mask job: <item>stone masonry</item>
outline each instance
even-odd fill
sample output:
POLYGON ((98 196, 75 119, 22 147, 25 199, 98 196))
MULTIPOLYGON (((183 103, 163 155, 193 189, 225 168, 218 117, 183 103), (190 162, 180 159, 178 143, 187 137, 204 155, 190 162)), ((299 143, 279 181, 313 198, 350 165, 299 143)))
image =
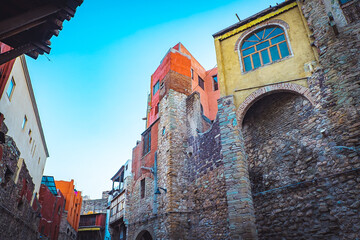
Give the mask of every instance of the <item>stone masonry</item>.
POLYGON ((178 84, 172 82, 178 77, 176 73, 167 80, 167 91, 163 92, 159 107, 157 162, 157 183, 152 172, 141 171, 141 176, 134 184, 128 196, 129 207, 128 239, 139 239, 145 231, 154 239, 345 239, 360 239, 360 200, 360 123, 359 38, 360 26, 359 17, 346 5, 343 12, 338 4, 314 0, 297 1, 309 29, 309 39, 319 61, 307 79, 307 88, 291 83, 280 83, 254 92, 249 100, 235 109, 233 96, 225 96, 218 100, 218 116, 212 123, 202 116, 199 94, 172 89, 171 86, 185 86, 185 78, 181 78, 178 84), (140 196, 140 181, 145 178, 145 197, 140 196), (337 29, 330 25, 329 10, 335 17, 337 29), (154 184, 162 188, 159 195, 155 195, 154 184), (345 13, 353 15, 340 16, 345 13))
MULTIPOLYGON (((19 159, 20 153, 16 146, 16 144, 11 137, 5 135, 5 143, 0 145, 0 209, 0 239, 8 240, 17 239, 32 240, 37 238, 37 234, 40 212, 40 206, 36 198, 33 202, 33 205, 31 205, 32 196, 34 185, 27 169, 26 164, 19 159)), ((1 128, 1 132, 5 133, 8 131, 4 123, 1 128)))

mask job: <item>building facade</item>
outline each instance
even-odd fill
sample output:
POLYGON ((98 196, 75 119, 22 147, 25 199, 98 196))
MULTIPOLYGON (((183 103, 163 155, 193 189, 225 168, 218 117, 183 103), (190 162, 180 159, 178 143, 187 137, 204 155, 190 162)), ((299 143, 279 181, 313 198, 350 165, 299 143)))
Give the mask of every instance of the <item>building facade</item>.
POLYGON ((24 55, 15 59, 12 69, 4 88, 4 92, 0 99, 0 111, 5 117, 4 122, 8 128, 8 132, 7 134, 13 138, 20 152, 20 156, 26 164, 35 186, 34 191, 34 198, 38 194, 47 157, 49 156, 45 139, 34 95, 24 55))
POLYGON ((38 229, 40 238, 45 239, 53 240, 57 240, 59 235, 59 231, 62 213, 63 213, 65 206, 65 199, 61 192, 56 187, 54 179, 52 176, 43 176, 39 194, 39 202, 41 205, 41 218, 39 223, 39 227, 38 229))
POLYGON ((79 227, 77 239, 80 240, 104 240, 105 234, 106 213, 88 213, 90 214, 82 215, 80 217, 79 227))
POLYGON ((66 201, 65 206, 65 211, 62 217, 60 228, 59 239, 63 240, 72 239, 77 239, 77 233, 79 226, 81 208, 82 204, 82 200, 81 191, 78 191, 75 189, 74 180, 69 181, 55 181, 56 187, 61 191, 64 196, 66 201))
MULTIPOLYGON (((301 1, 289 0, 251 16, 213 35, 216 48, 220 94, 218 101, 216 118, 209 120, 201 93, 193 89, 192 80, 185 72, 166 71, 165 78, 152 76, 152 87, 147 128, 133 150, 132 169, 132 182, 127 199, 129 203, 127 231, 127 239, 353 239, 359 238, 359 213, 358 207, 360 159, 359 89, 359 10, 359 1, 321 1, 309 0, 301 1), (156 98, 156 92, 160 90, 158 104, 156 98)), ((170 53, 183 55, 176 49, 170 53)))
POLYGON ((108 226, 112 239, 116 239, 125 240, 127 235, 128 214, 129 206, 128 196, 130 192, 130 188, 132 180, 132 175, 131 171, 132 167, 132 163, 129 159, 117 172, 111 179, 113 183, 112 189, 109 193, 108 206, 108 211, 109 215, 108 226))
POLYGON ((234 211, 229 212, 230 220, 236 227, 231 233, 261 239, 278 238, 301 239, 324 238, 358 239, 356 201, 359 167, 359 127, 358 123, 359 105, 359 88, 356 84, 359 74, 359 62, 355 52, 359 45, 358 35, 359 27, 359 1, 308 1, 288 1, 260 12, 213 35, 215 40, 221 92, 221 103, 228 100, 227 105, 235 110, 237 123, 240 131, 240 142, 245 155, 232 164, 244 163, 246 167, 241 168, 243 183, 251 186, 246 192, 242 191, 232 195, 236 204, 234 211), (249 206, 245 211, 240 206, 245 199, 249 206), (230 214, 237 211, 242 213, 232 218, 230 214), (243 225, 244 220, 248 221, 247 227, 243 225))
POLYGON ((107 226, 106 225, 106 220, 108 212, 107 210, 108 202, 108 196, 109 191, 102 191, 102 199, 87 199, 83 198, 79 225, 78 236, 77 238, 81 240, 92 239, 107 240, 107 236, 109 235, 107 226))

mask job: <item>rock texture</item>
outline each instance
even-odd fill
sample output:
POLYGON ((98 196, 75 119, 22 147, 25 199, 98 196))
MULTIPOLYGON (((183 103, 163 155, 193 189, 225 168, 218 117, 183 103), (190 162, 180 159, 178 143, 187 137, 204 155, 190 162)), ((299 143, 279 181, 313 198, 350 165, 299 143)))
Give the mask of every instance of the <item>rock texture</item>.
MULTIPOLYGON (((34 185, 28 171, 25 163, 20 160, 22 164, 18 164, 20 153, 15 143, 11 137, 5 135, 5 143, 0 145, 0 226, 0 239, 8 240, 17 239, 31 240, 36 239, 38 235, 37 233, 40 217, 40 206, 36 198, 31 205, 33 189, 34 189, 34 185)), ((2 127, 2 132, 6 133, 7 131, 5 124, 2 127)))

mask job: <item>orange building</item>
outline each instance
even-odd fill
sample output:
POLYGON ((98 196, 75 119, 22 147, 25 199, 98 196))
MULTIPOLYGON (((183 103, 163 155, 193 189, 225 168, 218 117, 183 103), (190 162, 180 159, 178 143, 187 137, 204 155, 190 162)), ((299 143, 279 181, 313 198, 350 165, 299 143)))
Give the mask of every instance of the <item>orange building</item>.
POLYGON ((80 213, 82 202, 82 198, 81 193, 80 191, 76 191, 74 184, 74 180, 69 181, 71 182, 65 181, 55 181, 56 187, 61 191, 65 198, 66 202, 65 206, 65 210, 68 213, 67 218, 68 223, 76 230, 74 231, 78 231, 80 217, 80 213))
POLYGON ((220 96, 217 77, 217 67, 206 71, 201 65, 181 43, 178 43, 168 51, 158 67, 151 77, 151 92, 148 106, 147 121, 147 127, 154 123, 158 116, 158 105, 162 96, 160 89, 164 88, 164 77, 171 71, 186 77, 191 78, 191 89, 189 92, 187 87, 183 87, 188 84, 180 81, 171 84, 173 85, 169 88, 175 89, 188 95, 195 91, 200 93, 200 99, 204 115, 211 120, 216 119, 217 109, 217 100, 220 96))

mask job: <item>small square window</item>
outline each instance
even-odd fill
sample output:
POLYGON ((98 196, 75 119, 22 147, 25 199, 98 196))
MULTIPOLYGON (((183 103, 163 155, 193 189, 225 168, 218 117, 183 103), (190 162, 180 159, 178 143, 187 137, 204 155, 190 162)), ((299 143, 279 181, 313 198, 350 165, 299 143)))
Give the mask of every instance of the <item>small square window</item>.
POLYGON ((218 82, 217 75, 216 75, 214 76, 213 77, 213 83, 214 91, 218 90, 218 82))
POLYGON ((199 75, 198 77, 198 84, 203 90, 204 88, 204 81, 199 75))
POLYGON ((27 117, 25 114, 22 124, 22 129, 24 129, 26 125, 27 121, 27 117))
POLYGON ((8 88, 6 92, 9 99, 11 99, 12 96, 14 91, 15 85, 15 83, 14 78, 11 78, 8 88))

